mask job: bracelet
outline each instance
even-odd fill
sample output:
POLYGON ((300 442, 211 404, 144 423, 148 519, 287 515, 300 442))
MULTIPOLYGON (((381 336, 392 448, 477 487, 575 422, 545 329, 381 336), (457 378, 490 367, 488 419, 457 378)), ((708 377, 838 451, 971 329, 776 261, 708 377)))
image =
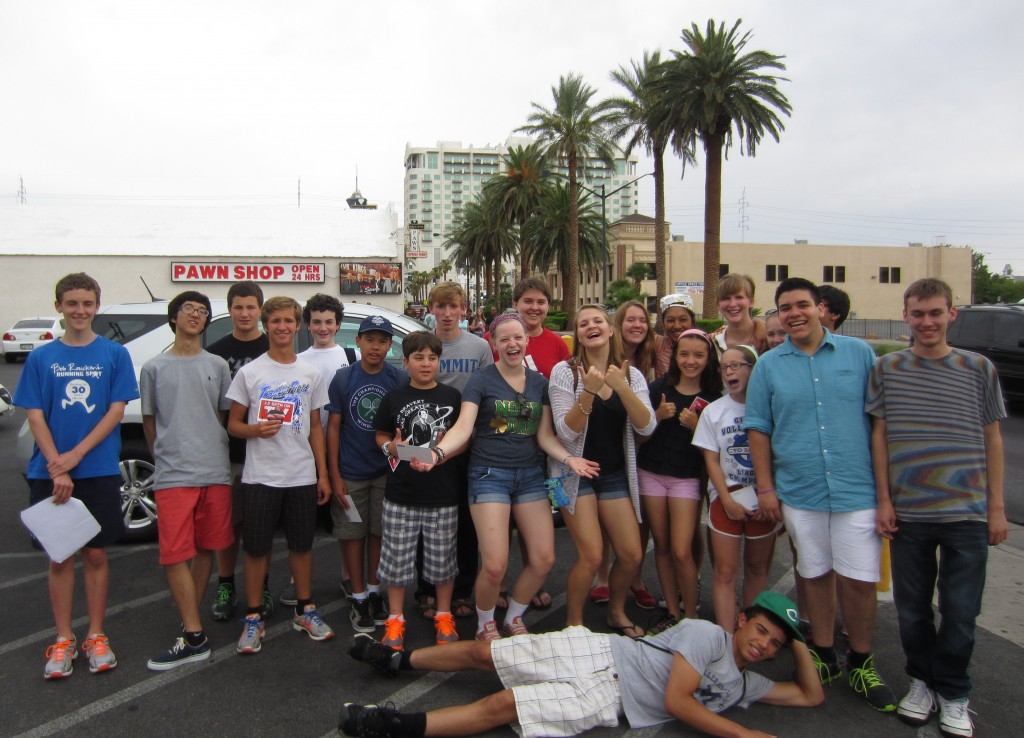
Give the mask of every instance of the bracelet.
POLYGON ((757 489, 757 495, 762 495, 772 493, 776 493, 776 489, 773 487, 767 487, 769 488, 757 489))
POLYGON ((561 464, 562 467, 566 466, 566 462, 570 460, 570 459, 574 457, 570 454, 568 454, 562 459, 561 464))
POLYGON ((577 405, 583 415, 588 416, 593 412, 593 406, 589 411, 585 409, 580 401, 578 399, 577 405))
POLYGON ((391 456, 388 450, 388 447, 390 443, 390 441, 386 441, 382 444, 381 449, 384 455, 389 458, 391 456))
POLYGON ((438 458, 438 463, 442 463, 445 458, 445 453, 443 449, 436 445, 432 450, 437 454, 438 458))
POLYGON ((593 396, 595 396, 598 394, 595 392, 593 392, 584 387, 582 391, 587 393, 593 396))

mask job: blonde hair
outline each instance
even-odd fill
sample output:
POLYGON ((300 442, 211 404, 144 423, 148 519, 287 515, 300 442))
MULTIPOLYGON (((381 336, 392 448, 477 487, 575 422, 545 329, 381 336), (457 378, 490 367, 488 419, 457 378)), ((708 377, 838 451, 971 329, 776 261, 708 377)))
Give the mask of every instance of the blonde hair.
POLYGON ((755 295, 755 285, 752 278, 748 275, 736 273, 730 273, 723 276, 718 283, 717 292, 717 300, 720 301, 732 295, 740 293, 745 293, 753 302, 755 295))
POLYGON ((436 304, 446 304, 455 303, 465 306, 467 302, 464 291, 461 285, 455 282, 447 281, 449 282, 442 282, 432 288, 428 296, 428 303, 431 307, 436 304))
MULTIPOLYGON (((573 327, 574 346, 570 366, 577 367, 585 370, 589 365, 585 352, 585 348, 579 340, 577 334, 579 317, 584 310, 596 310, 607 318, 607 314, 602 306, 591 304, 587 304, 582 306, 577 310, 573 327)), ((621 342, 617 331, 613 329, 609 341, 609 364, 621 365, 623 358, 621 342)))

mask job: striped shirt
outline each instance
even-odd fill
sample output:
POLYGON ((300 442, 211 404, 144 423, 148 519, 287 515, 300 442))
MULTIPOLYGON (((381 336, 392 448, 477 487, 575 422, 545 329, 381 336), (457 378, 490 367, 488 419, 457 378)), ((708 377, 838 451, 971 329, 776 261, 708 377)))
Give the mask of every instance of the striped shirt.
POLYGON ((897 517, 906 521, 924 522, 987 521, 987 479, 984 427, 1006 417, 999 381, 992 363, 983 356, 954 348, 942 359, 927 359, 914 355, 910 349, 892 353, 878 359, 872 370, 866 397, 866 412, 886 421, 890 490, 897 517))

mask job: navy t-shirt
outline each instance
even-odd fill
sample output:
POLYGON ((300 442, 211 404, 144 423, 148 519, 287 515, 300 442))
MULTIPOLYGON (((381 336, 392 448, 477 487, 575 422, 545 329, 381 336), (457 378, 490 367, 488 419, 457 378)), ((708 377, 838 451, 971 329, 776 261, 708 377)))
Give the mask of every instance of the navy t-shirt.
POLYGON ((536 464, 537 443, 535 437, 541 421, 544 405, 550 405, 546 379, 537 372, 526 368, 525 392, 520 394, 509 385, 501 375, 496 365, 491 365, 478 370, 472 375, 463 392, 462 401, 478 405, 470 463, 475 466, 520 467, 536 464))

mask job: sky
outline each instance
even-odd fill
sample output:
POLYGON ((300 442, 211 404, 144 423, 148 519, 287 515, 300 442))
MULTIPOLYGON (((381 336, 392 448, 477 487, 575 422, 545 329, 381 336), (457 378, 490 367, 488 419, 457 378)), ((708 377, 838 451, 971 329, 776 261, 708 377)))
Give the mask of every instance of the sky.
MULTIPOLYGON (((713 19, 751 31, 749 46, 785 56, 782 89, 794 108, 779 142, 766 138, 751 158, 733 147, 723 168, 722 241, 887 245, 948 244, 980 250, 991 269, 1024 275, 1024 154, 1012 131, 1024 118, 1024 56, 1018 51, 1024 4, 999 0, 863 0, 853 3, 764 0, 579 0, 495 2, 488 0, 392 0, 384 4, 331 1, 202 0, 0 0, 0 207, 17 207, 22 177, 28 204, 89 203, 295 207, 301 179, 302 207, 343 207, 356 182, 372 203, 402 202, 404 147, 453 140, 476 146, 500 144, 527 120, 533 101, 548 107, 559 75, 576 72, 597 90, 594 101, 620 93, 609 72, 650 50, 682 50, 681 29, 713 19)), ((666 211, 674 235, 703 239, 703 153, 694 168, 668 157, 666 211)), ((649 176, 640 182, 640 212, 653 216, 653 184, 649 176)), ((651 160, 642 153, 637 173, 652 172, 651 160)))

